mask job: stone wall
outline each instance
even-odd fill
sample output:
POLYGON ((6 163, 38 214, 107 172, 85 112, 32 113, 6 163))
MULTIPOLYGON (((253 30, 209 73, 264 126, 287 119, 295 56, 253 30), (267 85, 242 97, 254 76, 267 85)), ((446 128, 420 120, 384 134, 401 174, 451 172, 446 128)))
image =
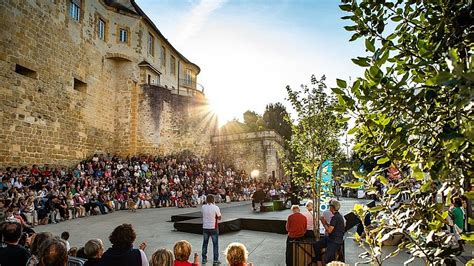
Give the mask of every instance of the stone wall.
POLYGON ((210 151, 210 136, 216 134, 217 130, 217 117, 211 112, 206 98, 202 97, 186 97, 174 94, 164 88, 156 86, 143 86, 140 91, 139 102, 140 109, 138 113, 139 120, 138 127, 138 148, 141 152, 153 154, 167 154, 178 153, 185 150, 189 150, 196 154, 207 155, 210 151))
POLYGON ((266 180, 274 174, 277 179, 284 178, 284 173, 279 156, 284 151, 283 144, 283 140, 275 131, 260 131, 258 132, 242 133, 238 134, 220 135, 213 136, 211 140, 214 158, 231 164, 238 169, 243 169, 249 174, 255 170, 259 170, 259 178, 266 180))
POLYGON ((0 0, 0 167, 37 164, 71 165, 95 153, 118 153, 122 155, 155 152, 166 154, 177 152, 184 148, 201 152, 210 151, 210 136, 217 125, 199 131, 199 120, 205 117, 195 110, 207 110, 207 103, 200 92, 194 97, 176 95, 179 85, 179 74, 171 74, 169 60, 172 54, 182 67, 191 69, 196 76, 200 69, 177 52, 136 5, 134 1, 130 1, 127 9, 110 3, 126 1, 82 1, 79 21, 75 21, 69 13, 70 1, 0 0), (146 81, 144 73, 151 70, 161 76, 159 84, 153 88, 144 85, 146 81), (98 39, 97 24, 99 17, 106 21, 105 40, 98 39), (125 43, 119 42, 117 33, 121 27, 129 29, 129 40, 125 43), (148 53, 147 39, 150 33, 154 36, 153 54, 148 53), (160 49, 166 49, 166 62, 160 61, 160 49), (149 66, 144 68, 140 64, 145 61, 149 66))

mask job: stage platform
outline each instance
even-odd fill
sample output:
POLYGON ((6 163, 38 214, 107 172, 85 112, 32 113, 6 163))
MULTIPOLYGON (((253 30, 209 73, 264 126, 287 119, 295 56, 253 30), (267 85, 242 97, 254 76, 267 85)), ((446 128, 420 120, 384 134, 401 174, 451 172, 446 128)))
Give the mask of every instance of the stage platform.
MULTIPOLYGON (((251 203, 238 206, 225 208, 221 208, 222 219, 219 223, 219 233, 224 234, 230 232, 242 230, 249 230, 285 234, 287 233, 285 227, 287 218, 291 211, 290 209, 280 211, 264 212, 254 212, 251 208, 251 203)), ((200 211, 184 214, 171 216, 171 221, 174 222, 174 228, 179 231, 200 234, 202 234, 202 215, 200 211)), ((347 202, 341 201, 341 212, 344 216, 346 220, 346 231, 350 229, 358 223, 356 215, 351 212, 354 203, 353 201, 347 202)), ((371 205, 375 203, 368 201, 365 204, 371 205)), ((302 211, 306 211, 305 207, 301 207, 302 211)))

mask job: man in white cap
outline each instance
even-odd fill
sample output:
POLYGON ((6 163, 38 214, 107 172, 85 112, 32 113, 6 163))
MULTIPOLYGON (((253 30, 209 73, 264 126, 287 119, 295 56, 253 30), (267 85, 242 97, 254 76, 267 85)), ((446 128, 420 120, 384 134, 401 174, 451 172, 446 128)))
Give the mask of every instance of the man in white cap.
POLYGON ((340 205, 339 201, 332 199, 329 205, 331 213, 334 215, 329 223, 327 221, 323 215, 320 219, 324 228, 328 235, 318 241, 315 245, 315 257, 318 265, 322 265, 321 261, 326 264, 334 260, 337 252, 343 244, 343 238, 345 230, 344 220, 343 216, 339 213, 340 205), (327 248, 323 257, 321 254, 321 248, 327 248))

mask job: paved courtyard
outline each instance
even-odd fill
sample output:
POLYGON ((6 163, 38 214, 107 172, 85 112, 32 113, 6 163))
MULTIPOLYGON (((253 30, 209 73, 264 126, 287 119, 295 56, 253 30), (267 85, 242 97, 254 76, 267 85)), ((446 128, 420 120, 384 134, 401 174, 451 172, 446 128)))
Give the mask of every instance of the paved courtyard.
MULTIPOLYGON (((146 254, 150 258, 153 252, 159 248, 166 248, 172 250, 174 243, 179 240, 186 239, 192 244, 193 252, 197 252, 201 256, 202 235, 175 231, 169 218, 173 215, 197 211, 201 208, 189 208, 185 209, 173 208, 160 208, 139 210, 135 213, 121 211, 108 214, 77 219, 55 224, 39 226, 34 229, 39 232, 47 230, 58 236, 62 231, 70 231, 70 243, 72 247, 79 247, 84 245, 89 239, 96 238, 102 239, 107 249, 111 245, 107 237, 117 225, 124 223, 132 223, 137 233, 136 247, 141 242, 147 242, 146 254)), ((286 235, 244 230, 221 235, 219 239, 220 261, 225 262, 223 254, 225 248, 229 243, 237 241, 245 244, 249 252, 249 261, 257 265, 284 265, 285 257, 285 247, 286 235)), ((346 235, 346 262, 352 265, 359 261, 358 254, 362 251, 352 239, 353 230, 346 235)), ((383 265, 403 265, 403 261, 409 258, 407 253, 401 253, 398 257, 390 260, 383 265)), ((341 199, 342 209, 349 209, 352 205, 362 201, 354 199, 341 199)), ((218 204, 222 209, 249 203, 248 201, 228 204, 218 204)), ((210 243, 208 250, 208 257, 212 258, 212 244, 210 243)), ((422 265, 422 261, 415 261, 414 265, 422 265)))

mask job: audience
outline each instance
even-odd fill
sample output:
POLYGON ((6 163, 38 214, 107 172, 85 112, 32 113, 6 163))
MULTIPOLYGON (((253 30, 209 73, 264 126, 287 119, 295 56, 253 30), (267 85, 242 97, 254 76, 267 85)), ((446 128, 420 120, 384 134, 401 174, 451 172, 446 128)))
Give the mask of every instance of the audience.
POLYGON ((216 198, 217 203, 223 202, 249 200, 258 187, 262 188, 260 195, 270 197, 288 190, 289 185, 275 180, 267 183, 259 182, 240 171, 236 171, 223 164, 204 158, 193 156, 176 156, 164 157, 138 156, 123 158, 107 155, 95 155, 91 159, 80 162, 73 170, 62 167, 51 168, 47 165, 42 167, 34 165, 29 169, 25 167, 0 169, 0 216, 7 220, 16 221, 22 224, 24 229, 39 224, 55 223, 70 219, 81 218, 89 215, 106 214, 114 211, 128 209, 130 203, 138 208, 156 208, 174 206, 182 208, 193 207, 204 203, 208 194, 221 195, 216 198))
POLYGON ((39 249, 42 244, 48 239, 53 238, 53 235, 49 232, 42 232, 34 235, 34 237, 32 243, 30 247, 31 256, 27 262, 27 266, 34 266, 39 264, 39 249))
POLYGON ((42 244, 41 243, 39 257, 40 261, 39 266, 66 266, 68 262, 68 256, 65 244, 61 239, 54 237, 46 239, 42 244))
POLYGON ((183 240, 176 242, 173 249, 175 259, 174 266, 198 266, 199 264, 199 258, 197 253, 194 254, 194 259, 193 263, 188 262, 192 249, 191 245, 188 241, 184 240, 183 240))
POLYGON ((26 265, 27 262, 30 256, 30 252, 23 246, 18 244, 23 232, 22 227, 19 223, 15 222, 7 222, 2 225, 1 232, 3 236, 3 242, 7 245, 4 247, 0 247, 0 265, 5 266, 9 266, 26 265))
POLYGON ((152 256, 152 258, 150 262, 150 266, 174 266, 174 256, 172 251, 165 249, 158 249, 152 256))
POLYGON ((113 246, 104 252, 100 260, 99 265, 104 266, 148 266, 148 260, 143 250, 141 250, 145 248, 144 242, 140 245, 141 249, 137 249, 133 248, 133 243, 136 238, 136 234, 131 224, 123 224, 116 227, 113 231, 109 237, 109 240, 113 246))
POLYGON ((87 242, 84 247, 84 254, 87 259, 87 261, 84 266, 92 266, 99 265, 100 258, 101 258, 104 252, 103 242, 99 239, 92 239, 87 242))
POLYGON ((248 253, 247 249, 244 245, 240 243, 235 242, 228 245, 225 252, 226 259, 229 266, 252 266, 253 264, 251 263, 247 263, 248 253))
MULTIPOLYGON (((222 163, 194 156, 175 156, 165 157, 137 156, 124 158, 108 155, 95 155, 89 160, 81 161, 73 170, 62 167, 38 166, 0 169, 0 222, 6 221, 1 227, 4 247, 0 247, 0 265, 66 265, 70 256, 87 259, 86 265, 148 265, 147 257, 143 251, 146 246, 143 242, 139 249, 133 248, 136 235, 131 225, 123 224, 114 229, 109 238, 112 246, 104 252, 103 242, 96 238, 88 241, 84 247, 72 248, 69 243, 69 232, 63 232, 60 238, 46 232, 35 234, 31 228, 39 224, 55 223, 92 215, 105 215, 111 212, 128 209, 130 203, 139 209, 168 207, 172 206, 182 208, 205 204, 208 195, 218 195, 215 199, 217 203, 224 202, 250 200, 253 193, 259 188, 258 200, 283 195, 290 185, 275 180, 265 183, 249 177, 245 172, 235 171, 222 163)), ((149 265, 198 265, 199 257, 195 254, 194 263, 188 262, 191 252, 191 244, 185 240, 175 243, 174 254, 165 249, 156 250, 149 265)))

